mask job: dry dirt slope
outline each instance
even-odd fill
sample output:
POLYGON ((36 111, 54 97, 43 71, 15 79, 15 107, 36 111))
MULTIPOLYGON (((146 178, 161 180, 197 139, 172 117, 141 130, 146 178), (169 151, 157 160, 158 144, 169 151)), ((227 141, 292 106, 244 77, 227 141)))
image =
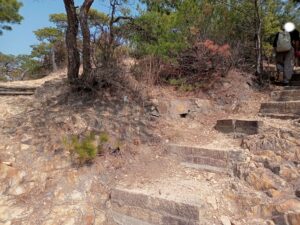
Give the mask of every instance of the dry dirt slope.
MULTIPOLYGON (((296 120, 281 120, 257 117, 261 103, 268 100, 268 92, 259 92, 252 89, 249 75, 233 71, 209 93, 202 93, 200 98, 182 95, 167 89, 153 89, 151 105, 140 104, 131 93, 123 92, 116 94, 115 90, 98 93, 71 92, 68 86, 62 79, 51 79, 37 90, 35 96, 0 96, 1 107, 0 180, 0 224, 140 224, 206 224, 237 224, 284 224, 293 225, 298 224, 300 205, 296 195, 299 182, 299 128, 296 120), (62 138, 71 134, 82 135, 89 130, 109 133, 110 142, 92 164, 81 166, 74 164, 68 152, 63 148, 62 138), (249 134, 241 132, 225 133, 217 131, 215 127, 217 120, 230 118, 262 121, 263 125, 253 133, 249 134)), ((43 83, 35 80, 34 85, 43 83)), ((26 85, 32 85, 29 80, 26 85)))

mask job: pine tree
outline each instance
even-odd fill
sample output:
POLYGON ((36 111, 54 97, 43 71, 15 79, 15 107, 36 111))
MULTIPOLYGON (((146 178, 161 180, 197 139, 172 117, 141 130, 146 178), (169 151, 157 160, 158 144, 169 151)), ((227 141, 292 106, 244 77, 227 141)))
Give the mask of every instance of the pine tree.
POLYGON ((19 14, 19 9, 21 8, 22 4, 22 3, 17 0, 0 0, 0 35, 4 34, 3 33, 3 30, 10 30, 13 28, 9 25, 12 24, 18 24, 22 21, 23 17, 19 14))

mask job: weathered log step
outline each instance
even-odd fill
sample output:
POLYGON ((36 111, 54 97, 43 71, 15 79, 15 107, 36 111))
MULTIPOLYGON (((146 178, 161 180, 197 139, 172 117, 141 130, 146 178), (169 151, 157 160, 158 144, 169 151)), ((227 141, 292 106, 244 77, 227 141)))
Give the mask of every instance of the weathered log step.
POLYGON ((242 134, 251 135, 259 133, 260 130, 263 124, 263 122, 262 121, 250 120, 227 119, 222 119, 224 120, 218 120, 216 126, 215 124, 215 129, 223 133, 235 133, 242 134))
POLYGON ((192 187, 185 187, 179 184, 181 180, 176 183, 170 185, 169 189, 171 193, 166 193, 165 188, 160 189, 156 187, 149 190, 147 186, 139 189, 131 189, 117 188, 113 190, 111 194, 112 216, 116 223, 122 225, 171 225, 175 224, 188 225, 197 225, 200 223, 201 215, 200 211, 203 211, 204 206, 199 198, 199 190, 194 190, 194 193, 187 189, 192 187))
POLYGON ((261 105, 260 112, 262 114, 274 114, 272 115, 281 114, 281 115, 283 114, 287 115, 288 114, 300 115, 300 101, 283 101, 281 102, 277 101, 275 101, 273 102, 262 103, 261 105))
POLYGON ((7 87, 3 86, 1 87, 0 85, 0 96, 3 95, 10 95, 14 96, 15 95, 33 95, 36 89, 37 88, 31 87, 7 87))
POLYGON ((22 86, 11 87, 7 86, 0 85, 0 91, 25 91, 23 92, 28 91, 35 91, 36 89, 36 87, 22 86))
POLYGON ((298 90, 286 90, 278 91, 274 91, 271 93, 271 97, 272 101, 296 101, 300 100, 300 89, 298 90))
POLYGON ((0 96, 3 95, 13 95, 11 96, 16 95, 32 95, 35 93, 31 91, 21 92, 23 91, 0 91, 0 96))
POLYGON ((232 174, 233 169, 236 164, 240 163, 245 161, 246 157, 242 150, 222 149, 217 149, 205 148, 194 146, 190 146, 171 144, 166 147, 168 152, 177 156, 183 161, 183 165, 194 168, 206 170, 206 171, 217 172, 215 171, 232 174))

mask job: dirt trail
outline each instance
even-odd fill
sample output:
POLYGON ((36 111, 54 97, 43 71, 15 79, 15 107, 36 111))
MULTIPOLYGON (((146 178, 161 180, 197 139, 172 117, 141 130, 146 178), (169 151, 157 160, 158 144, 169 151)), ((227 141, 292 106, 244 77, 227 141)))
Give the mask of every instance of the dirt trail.
POLYGON ((64 69, 62 70, 60 70, 54 73, 49 74, 49 75, 44 77, 44 78, 33 80, 16 81, 8 82, 0 82, 0 88, 9 88, 13 89, 16 88, 16 89, 20 88, 24 89, 37 88, 44 84, 45 82, 57 79, 61 79, 65 77, 66 77, 66 70, 64 69))

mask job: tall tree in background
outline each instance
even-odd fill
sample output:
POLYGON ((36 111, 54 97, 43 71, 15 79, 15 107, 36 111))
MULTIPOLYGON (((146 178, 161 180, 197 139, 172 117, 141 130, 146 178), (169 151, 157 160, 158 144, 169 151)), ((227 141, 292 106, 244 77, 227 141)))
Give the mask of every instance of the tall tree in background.
POLYGON ((2 35, 4 29, 5 30, 10 30, 12 29, 10 25, 11 24, 16 24, 20 23, 23 18, 19 13, 19 11, 20 7, 21 9, 22 3, 17 0, 0 0, 0 35, 2 35))
POLYGON ((62 43, 63 36, 63 32, 57 28, 53 27, 46 27, 44 28, 39 29, 36 31, 34 31, 35 35, 36 35, 37 39, 47 46, 50 52, 51 58, 52 70, 53 72, 57 70, 56 53, 56 49, 59 44, 62 43))
POLYGON ((65 36, 67 27, 67 15, 63 13, 57 14, 49 14, 49 21, 56 25, 54 26, 41 28, 33 32, 40 43, 31 46, 32 50, 31 56, 35 58, 40 60, 43 65, 44 69, 49 70, 56 71, 60 67, 66 66, 67 57, 66 50, 65 36))
POLYGON ((113 60, 113 55, 115 50, 121 42, 117 39, 119 38, 122 39, 122 35, 123 31, 121 31, 122 27, 122 23, 124 23, 124 21, 133 21, 132 17, 130 15, 130 9, 124 6, 129 2, 126 0, 109 0, 110 6, 111 12, 110 10, 108 25, 108 39, 104 45, 106 50, 105 57, 104 55, 104 60, 107 66, 109 61, 113 60))
POLYGON ((100 65, 103 61, 104 51, 104 47, 101 41, 102 37, 107 33, 107 28, 109 21, 109 16, 105 14, 94 9, 89 10, 89 17, 88 21, 90 29, 93 32, 91 33, 92 47, 91 45, 93 63, 96 67, 100 65))
POLYGON ((40 62, 34 59, 29 55, 17 55, 19 56, 8 55, 1 53, 0 54, 0 81, 22 80, 26 77, 31 78, 36 78, 40 76, 42 71, 41 70, 40 62))
POLYGON ((68 24, 67 23, 67 15, 64 13, 57 13, 55 14, 50 14, 49 17, 49 21, 55 24, 57 28, 63 32, 65 32, 67 28, 68 24))
POLYGON ((262 29, 263 23, 261 14, 262 10, 263 0, 254 0, 254 5, 255 17, 254 15, 255 21, 255 39, 256 45, 255 43, 256 49, 256 75, 258 76, 259 80, 259 82, 262 82, 263 65, 262 54, 262 29))

